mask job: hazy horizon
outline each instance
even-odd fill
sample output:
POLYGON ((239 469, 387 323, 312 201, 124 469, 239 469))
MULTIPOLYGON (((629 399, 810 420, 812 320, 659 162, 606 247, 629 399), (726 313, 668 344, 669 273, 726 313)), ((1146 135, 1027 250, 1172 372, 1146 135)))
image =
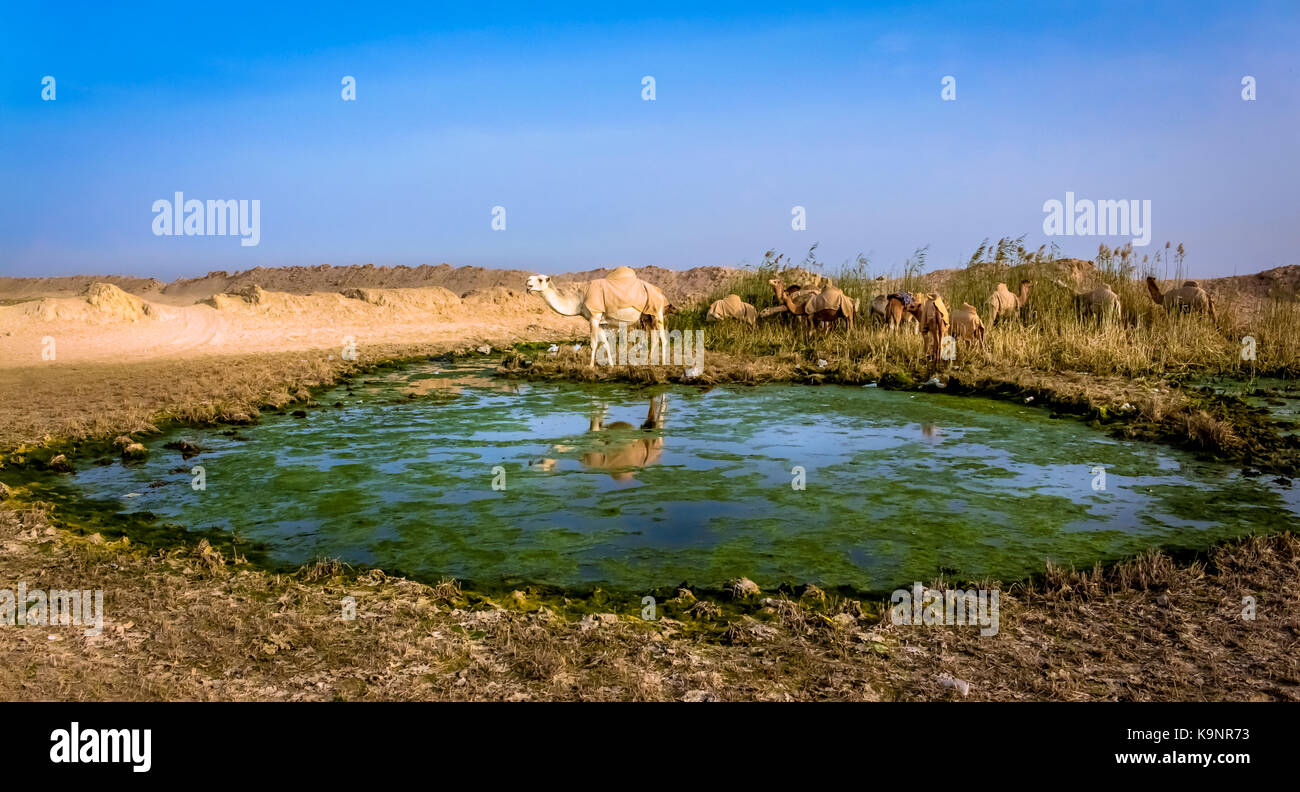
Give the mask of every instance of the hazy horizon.
POLYGON ((0 205, 0 276, 119 275, 171 279, 275 266, 450 264, 554 273, 620 266, 753 266, 772 248, 798 262, 813 244, 828 270, 865 254, 874 273, 897 272, 916 248, 929 246, 926 271, 963 265, 983 239, 1025 235, 1026 248, 1056 241, 1062 256, 1093 259, 1099 244, 1123 244, 1125 236, 1045 236, 1043 202, 1067 199, 1150 201, 1150 244, 1137 257, 1183 243, 1190 278, 1242 274, 1300 262, 1292 190, 1300 175, 1294 150, 1300 101, 1295 64, 1300 12, 1294 3, 1264 2, 1242 8, 1203 3, 1003 5, 952 3, 926 9, 886 2, 867 10, 835 5, 724 4, 711 9, 660 4, 640 15, 594 3, 553 12, 508 4, 482 9, 399 5, 352 14, 353 5, 320 4, 309 13, 233 3, 216 16, 185 21, 164 5, 136 11, 90 9, 76 14, 13 6, 0 13, 0 176, 8 186, 0 205), (155 236, 153 206, 179 192, 192 199, 259 201, 258 244, 244 247, 236 236, 155 236), (806 231, 791 228, 793 207, 805 207, 806 231), (506 230, 492 230, 493 207, 506 208, 506 230), (342 98, 343 77, 355 77, 355 102, 342 98), (1255 79, 1256 100, 1243 101, 1242 78, 1255 79), (655 79, 655 101, 643 101, 643 76, 655 79), (54 101, 41 98, 46 75, 56 79, 54 101), (940 96, 948 75, 955 77, 955 101, 940 96))

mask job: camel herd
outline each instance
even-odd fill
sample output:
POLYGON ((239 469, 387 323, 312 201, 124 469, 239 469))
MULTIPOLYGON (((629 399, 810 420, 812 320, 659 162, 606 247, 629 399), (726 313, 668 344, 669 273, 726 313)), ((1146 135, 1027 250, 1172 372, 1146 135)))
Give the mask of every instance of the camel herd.
MULTIPOLYGON (((660 350, 667 350, 664 316, 669 307, 661 289, 640 279, 629 267, 618 267, 606 277, 588 282, 582 295, 565 296, 556 291, 546 275, 529 276, 526 290, 540 295, 553 310, 564 316, 580 316, 588 321, 591 333, 591 366, 595 365, 597 349, 610 343, 603 330, 623 324, 639 324, 661 340, 660 350)), ((785 285, 778 279, 770 280, 776 304, 761 311, 734 293, 711 304, 706 315, 707 322, 738 321, 753 326, 762 318, 783 314, 800 323, 809 334, 833 329, 841 320, 851 331, 860 305, 823 276, 815 286, 785 285)), ((984 345, 987 330, 976 307, 966 302, 951 311, 940 294, 899 292, 872 298, 869 312, 874 323, 895 332, 904 328, 923 335, 926 355, 936 362, 940 357, 943 338, 984 345)), ((1120 296, 1104 282, 1089 291, 1078 292, 1057 279, 1050 282, 1070 295, 1078 316, 1102 323, 1119 322, 1124 312, 1120 296)), ((1145 280, 1152 300, 1170 313, 1185 312, 1205 314, 1218 323, 1211 296, 1193 280, 1162 294, 1154 277, 1145 280)), ((1009 321, 1029 321, 1034 313, 1030 298, 1031 281, 1022 280, 1016 293, 1000 282, 985 303, 990 327, 1009 321)))

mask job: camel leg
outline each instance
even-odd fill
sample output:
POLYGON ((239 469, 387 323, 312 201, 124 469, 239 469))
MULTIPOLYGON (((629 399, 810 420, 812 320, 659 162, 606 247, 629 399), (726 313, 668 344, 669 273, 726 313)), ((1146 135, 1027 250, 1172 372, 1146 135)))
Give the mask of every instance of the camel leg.
POLYGON ((655 365, 657 358, 662 356, 656 354, 656 347, 661 346, 658 330, 655 322, 655 318, 653 314, 643 314, 641 319, 640 324, 646 331, 647 335, 647 342, 649 345, 647 359, 650 365, 655 365))
POLYGON ((617 363, 615 352, 610 337, 610 332, 608 328, 602 327, 600 334, 601 345, 606 350, 608 365, 612 367, 617 363))
POLYGON ((595 368, 596 352, 599 340, 602 336, 600 329, 602 314, 593 314, 590 320, 590 329, 591 327, 590 340, 591 352, 590 357, 589 368, 595 368))
POLYGON ((659 365, 668 365, 668 324, 663 319, 663 311, 658 311, 645 315, 650 317, 650 359, 652 364, 655 358, 654 351, 654 344, 656 338, 659 342, 659 365))

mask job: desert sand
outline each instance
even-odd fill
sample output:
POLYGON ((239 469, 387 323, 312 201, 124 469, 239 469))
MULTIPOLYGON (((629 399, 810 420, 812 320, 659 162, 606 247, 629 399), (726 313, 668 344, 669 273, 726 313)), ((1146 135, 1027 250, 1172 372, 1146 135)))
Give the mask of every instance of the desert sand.
MULTIPOLYGON (((331 349, 340 355, 351 343, 363 354, 366 347, 416 344, 461 349, 576 337, 586 332, 582 319, 560 317, 524 290, 527 271, 443 267, 345 267, 257 269, 231 275, 221 272, 165 284, 155 279, 85 276, 61 278, 0 278, 0 367, 39 365, 44 362, 129 362, 165 358, 331 349)), ((704 297, 735 270, 711 267, 678 272, 645 267, 639 274, 663 286, 670 300, 688 301, 704 297)), ((574 290, 606 270, 555 276, 561 290, 574 290)))

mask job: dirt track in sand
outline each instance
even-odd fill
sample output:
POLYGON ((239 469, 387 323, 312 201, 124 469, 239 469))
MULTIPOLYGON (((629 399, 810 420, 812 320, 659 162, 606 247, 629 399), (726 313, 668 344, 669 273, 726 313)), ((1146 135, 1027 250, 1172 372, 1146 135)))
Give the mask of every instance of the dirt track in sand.
MULTIPOLYGON (((527 271, 440 267, 337 267, 257 269, 231 275, 221 272, 166 284, 154 279, 82 276, 63 278, 0 278, 0 368, 59 362, 131 362, 158 358, 307 350, 342 350, 350 341, 359 347, 435 343, 451 349, 577 337, 587 332, 583 320, 556 315, 541 299, 524 292, 527 271)), ((670 298, 682 302, 705 297, 735 272, 724 268, 700 268, 682 272, 645 268, 639 274, 664 287, 670 298)), ((573 290, 605 270, 557 276, 560 291, 573 290)))
POLYGON ((369 300, 328 293, 304 295, 264 292, 252 299, 222 295, 188 306, 174 306, 143 300, 94 305, 85 297, 49 297, 0 308, 0 368, 93 362, 137 362, 151 359, 319 349, 341 354, 350 342, 360 350, 380 345, 438 343, 452 349, 468 349, 484 344, 501 347, 521 340, 546 340, 580 336, 586 325, 581 319, 561 317, 536 298, 517 290, 493 289, 462 299, 443 289, 366 290, 369 300))

